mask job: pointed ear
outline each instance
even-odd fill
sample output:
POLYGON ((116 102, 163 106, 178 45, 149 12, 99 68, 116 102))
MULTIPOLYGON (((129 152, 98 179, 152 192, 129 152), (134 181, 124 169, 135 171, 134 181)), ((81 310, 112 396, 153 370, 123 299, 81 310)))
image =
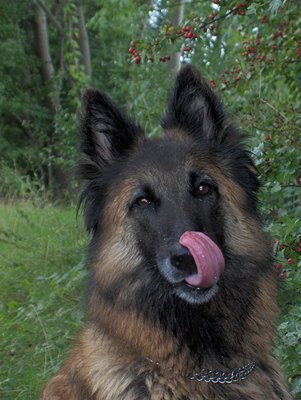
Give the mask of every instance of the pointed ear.
POLYGON ((228 120, 223 110, 222 104, 216 95, 195 67, 191 65, 186 65, 181 70, 177 76, 175 86, 169 101, 168 110, 162 122, 163 129, 168 130, 174 128, 179 128, 194 136, 199 139, 202 139, 211 143, 216 143, 220 144, 227 140, 230 142, 236 142, 240 141, 240 136, 237 131, 228 120))
POLYGON ((93 179, 106 164, 110 164, 118 157, 126 153, 137 141, 139 137, 143 136, 143 132, 142 128, 131 121, 111 100, 106 94, 94 89, 87 89, 84 94, 83 99, 83 108, 81 124, 81 139, 80 148, 82 156, 79 165, 79 172, 81 177, 85 179, 93 179))

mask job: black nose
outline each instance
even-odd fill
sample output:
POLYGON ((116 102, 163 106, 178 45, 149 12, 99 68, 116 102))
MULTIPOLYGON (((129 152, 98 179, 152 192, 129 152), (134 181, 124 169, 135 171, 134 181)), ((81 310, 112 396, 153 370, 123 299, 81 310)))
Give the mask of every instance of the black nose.
POLYGON ((181 246, 176 249, 173 250, 170 255, 170 264, 174 267, 190 275, 197 273, 197 270, 193 257, 189 251, 185 248, 181 246))

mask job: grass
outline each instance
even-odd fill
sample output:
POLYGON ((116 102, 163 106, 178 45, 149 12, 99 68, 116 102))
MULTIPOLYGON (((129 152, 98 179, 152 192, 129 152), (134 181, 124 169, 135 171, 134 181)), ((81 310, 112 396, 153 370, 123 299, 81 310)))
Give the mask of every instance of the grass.
POLYGON ((56 371, 72 344, 73 339, 81 324, 83 317, 83 281, 85 277, 83 262, 85 239, 82 228, 76 225, 76 207, 64 208, 49 206, 37 209, 27 203, 15 206, 0 205, 0 384, 0 399, 5 400, 20 399, 24 400, 37 399, 44 383, 51 374, 56 371))
MULTIPOLYGON (((61 208, 49 205, 39 208, 27 203, 20 203, 12 205, 0 205, 0 381, 0 400, 27 400, 38 399, 43 385, 56 372, 72 346, 73 341, 83 322, 85 276, 84 259, 86 239, 82 226, 77 224, 75 206, 61 208)), ((288 274, 287 282, 283 287, 281 299, 282 315, 280 321, 276 352, 288 377, 296 399, 301 399, 300 350, 301 327, 300 302, 295 298, 297 294, 296 289, 300 284, 300 268, 293 273, 288 274)))

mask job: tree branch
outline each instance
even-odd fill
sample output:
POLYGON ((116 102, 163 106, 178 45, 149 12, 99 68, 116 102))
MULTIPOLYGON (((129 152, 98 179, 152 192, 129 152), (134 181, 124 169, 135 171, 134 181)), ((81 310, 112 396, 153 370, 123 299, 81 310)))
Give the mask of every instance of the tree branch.
POLYGON ((23 121, 18 115, 14 114, 13 115, 15 119, 17 124, 28 140, 35 145, 36 145, 36 138, 32 135, 30 130, 27 129, 23 122, 23 121))
POLYGON ((59 22, 51 12, 46 6, 43 0, 36 0, 36 2, 43 10, 46 14, 47 16, 54 24, 62 37, 66 36, 62 26, 59 22))
POLYGON ((77 9, 78 9, 79 19, 79 41, 82 58, 82 62, 84 66, 85 72, 88 77, 91 78, 92 74, 92 68, 91 63, 90 50, 88 34, 86 27, 84 13, 83 5, 83 1, 82 0, 78 0, 77 9))
MULTIPOLYGON (((182 23, 184 15, 185 6, 186 2, 180 2, 178 6, 173 12, 171 16, 171 23, 175 26, 179 25, 182 23)), ((180 69, 181 65, 181 52, 179 51, 177 52, 171 56, 170 66, 173 76, 175 76, 180 69)))
POLYGON ((285 120, 283 121, 288 121, 288 120, 282 113, 266 100, 261 97, 259 97, 260 101, 265 104, 269 107, 275 112, 279 115, 285 120))
MULTIPOLYGON (((48 31, 47 21, 46 14, 44 10, 39 3, 36 3, 35 30, 36 47, 37 55, 39 59, 40 63, 40 68, 42 81, 44 85, 48 85, 52 80, 54 76, 54 65, 53 65, 49 46, 48 31)), ((48 93, 45 98, 47 108, 53 115, 60 108, 59 99, 56 89, 53 93, 48 93)))

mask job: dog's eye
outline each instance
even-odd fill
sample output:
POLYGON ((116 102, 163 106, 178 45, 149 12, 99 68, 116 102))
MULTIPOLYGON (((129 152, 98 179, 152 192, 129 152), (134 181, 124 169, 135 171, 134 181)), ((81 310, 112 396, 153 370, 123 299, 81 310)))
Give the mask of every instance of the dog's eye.
POLYGON ((141 208, 145 208, 149 207, 152 203, 152 202, 149 198, 145 197, 140 197, 135 201, 135 205, 141 208))
POLYGON ((211 193, 212 191, 212 187, 211 185, 207 183, 201 182, 199 186, 198 187, 198 195, 201 196, 205 196, 211 193))

